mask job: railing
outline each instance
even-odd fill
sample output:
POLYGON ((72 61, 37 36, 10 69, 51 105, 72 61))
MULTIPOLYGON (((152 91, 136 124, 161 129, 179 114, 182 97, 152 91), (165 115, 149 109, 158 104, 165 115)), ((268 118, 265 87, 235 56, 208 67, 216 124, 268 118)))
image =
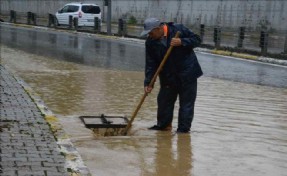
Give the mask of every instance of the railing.
POLYGON ((203 45, 217 49, 221 49, 235 51, 244 52, 259 55, 267 56, 271 56, 287 60, 287 31, 278 31, 274 32, 266 29, 264 27, 255 31, 253 30, 247 29, 243 26, 237 29, 233 29, 223 28, 219 26, 213 27, 210 26, 206 27, 203 23, 198 27, 192 28, 194 32, 199 34, 203 41, 203 45))

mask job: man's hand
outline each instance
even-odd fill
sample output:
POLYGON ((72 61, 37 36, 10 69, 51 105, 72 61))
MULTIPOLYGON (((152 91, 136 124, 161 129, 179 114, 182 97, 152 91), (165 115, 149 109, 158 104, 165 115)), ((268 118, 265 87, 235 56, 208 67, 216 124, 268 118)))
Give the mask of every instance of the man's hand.
POLYGON ((180 38, 172 38, 170 45, 173 46, 181 46, 182 45, 181 40, 180 38))
POLYGON ((152 91, 153 87, 146 86, 145 88, 144 86, 144 89, 146 93, 150 93, 152 91))

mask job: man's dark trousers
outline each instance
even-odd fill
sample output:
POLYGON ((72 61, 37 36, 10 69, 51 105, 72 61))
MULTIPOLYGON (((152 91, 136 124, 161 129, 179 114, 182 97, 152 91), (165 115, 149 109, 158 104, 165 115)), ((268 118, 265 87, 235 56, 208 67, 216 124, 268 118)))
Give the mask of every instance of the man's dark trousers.
POLYGON ((179 96, 179 106, 178 123, 178 127, 177 131, 182 132, 187 132, 190 130, 192 121, 194 116, 194 108, 197 92, 197 80, 193 80, 195 81, 184 82, 186 83, 175 85, 177 86, 161 86, 157 99, 158 104, 157 121, 158 119, 157 125, 163 129, 171 125, 173 118, 173 114, 175 102, 177 100, 177 96, 179 96))

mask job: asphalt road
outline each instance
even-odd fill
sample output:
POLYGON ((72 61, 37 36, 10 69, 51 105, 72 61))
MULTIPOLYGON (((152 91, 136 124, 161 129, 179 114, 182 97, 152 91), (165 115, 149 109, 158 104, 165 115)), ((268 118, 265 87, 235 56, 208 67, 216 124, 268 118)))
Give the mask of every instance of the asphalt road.
MULTIPOLYGON (((132 42, 126 39, 124 40, 113 37, 105 37, 94 35, 90 35, 75 33, 62 32, 49 30, 18 27, 2 24, 0 25, 1 37, 1 44, 31 53, 57 59, 109 69, 139 71, 143 71, 144 67, 144 41, 139 40, 137 41, 133 40, 132 42)), ((205 76, 241 82, 278 87, 287 87, 287 67, 274 65, 222 56, 218 55, 214 55, 207 53, 197 52, 198 59, 203 69, 205 76)))

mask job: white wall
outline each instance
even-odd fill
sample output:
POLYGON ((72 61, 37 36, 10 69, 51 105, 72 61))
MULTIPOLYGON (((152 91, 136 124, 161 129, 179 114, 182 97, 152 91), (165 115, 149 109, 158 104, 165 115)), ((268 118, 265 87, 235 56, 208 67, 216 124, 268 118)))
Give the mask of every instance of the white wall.
MULTIPOLYGON (((203 24, 210 26, 219 25, 225 27, 237 28, 242 25, 254 30, 262 24, 267 25, 267 27, 278 30, 287 30, 287 0, 209 0, 112 0, 112 20, 116 21, 120 18, 134 16, 140 25, 146 17, 157 17, 163 21, 174 21, 174 19, 189 26, 203 24)), ((0 0, 0 13, 7 13, 11 10, 15 10, 21 12, 26 12, 31 11, 36 13, 41 16, 45 16, 49 13, 54 13, 65 4, 69 2, 74 2, 74 0, 0 0)), ((106 7, 103 6, 103 0, 83 0, 83 2, 97 3, 102 9, 104 17, 105 15, 106 7)))

